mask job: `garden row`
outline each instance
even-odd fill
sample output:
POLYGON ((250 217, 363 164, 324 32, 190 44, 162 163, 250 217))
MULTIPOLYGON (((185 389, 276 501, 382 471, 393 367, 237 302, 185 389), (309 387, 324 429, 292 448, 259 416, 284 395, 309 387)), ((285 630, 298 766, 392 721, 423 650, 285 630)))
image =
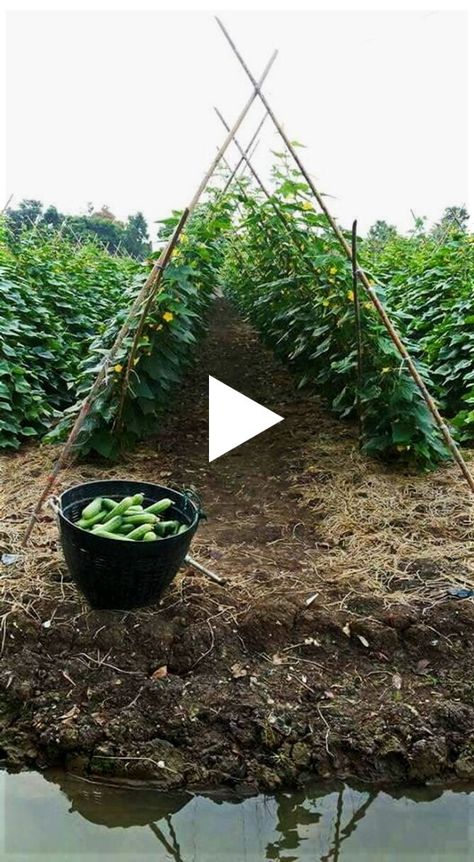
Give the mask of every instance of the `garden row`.
MULTIPOLYGON (((161 417, 177 397, 183 374, 197 355, 196 342, 205 329, 206 313, 218 283, 262 334, 262 338, 294 372, 297 384, 321 394, 340 419, 359 418, 362 445, 367 454, 406 461, 428 469, 448 455, 428 410, 369 299, 361 289, 361 317, 362 369, 358 373, 358 343, 351 268, 324 216, 315 212, 307 187, 282 155, 273 170, 273 192, 270 200, 248 181, 239 182, 224 197, 213 189, 188 223, 142 331, 127 384, 124 370, 130 357, 135 324, 112 362, 99 396, 86 419, 78 443, 82 454, 94 451, 111 458, 149 434, 158 432, 161 417)), ((93 243, 76 244, 59 233, 37 229, 10 232, 4 222, 0 236, 0 448, 16 447, 33 434, 53 442, 64 438, 152 263, 142 264, 125 256, 111 255, 93 243)), ((474 423, 474 242, 464 230, 450 227, 442 236, 416 231, 404 238, 393 232, 382 241, 360 240, 359 257, 404 340, 415 357, 420 372, 461 437, 472 438, 474 423)), ((166 240, 178 220, 179 212, 161 223, 160 240, 166 240)))
MULTIPOLYGON (((54 442, 65 437, 85 393, 89 390, 98 370, 148 272, 152 260, 143 265, 128 257, 111 255, 95 243, 77 244, 55 232, 32 229, 15 236, 3 223, 0 246, 0 448, 17 448, 28 437, 37 436, 54 442)), ((130 447, 136 440, 157 429, 157 419, 177 395, 179 381, 193 357, 195 343, 204 326, 203 320, 215 286, 215 272, 220 265, 219 234, 229 223, 227 203, 220 212, 209 205, 204 205, 196 214, 188 232, 166 272, 164 287, 152 308, 141 337, 127 391, 122 398, 123 374, 133 336, 133 327, 108 371, 106 382, 85 423, 78 443, 83 453, 94 451, 113 458, 122 447, 130 447)), ((161 234, 164 240, 177 222, 178 213, 162 223, 161 234)))
POLYGON ((78 245, 56 233, 25 230, 16 238, 3 221, 0 225, 0 449, 15 449, 28 437, 43 435, 55 419, 76 397, 75 389, 79 365, 87 354, 89 343, 118 307, 124 307, 126 290, 139 266, 129 258, 112 256, 94 244, 78 245))
MULTIPOLYGON (((361 308, 362 374, 358 380, 357 339, 351 267, 325 217, 313 211, 309 190, 283 156, 274 171, 275 189, 271 199, 242 186, 237 197, 241 215, 239 238, 231 243, 224 267, 226 290, 261 333, 265 341, 295 373, 300 386, 308 386, 323 395, 330 407, 341 419, 360 416, 362 446, 368 454, 410 462, 427 469, 448 456, 444 445, 422 398, 368 297, 360 288, 361 308)), ((416 359, 420 373, 449 418, 467 438, 474 419, 468 405, 473 402, 474 364, 474 245, 469 234, 451 229, 442 240, 425 234, 393 238, 380 246, 360 240, 358 256, 400 334, 416 359)))

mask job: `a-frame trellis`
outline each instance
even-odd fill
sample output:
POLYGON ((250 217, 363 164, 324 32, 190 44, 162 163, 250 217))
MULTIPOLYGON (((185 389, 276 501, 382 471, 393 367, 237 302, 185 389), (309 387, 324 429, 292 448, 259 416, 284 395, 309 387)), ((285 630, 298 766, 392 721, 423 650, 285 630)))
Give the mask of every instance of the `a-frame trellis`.
MULTIPOLYGON (((354 275, 361 283, 420 392, 446 444, 473 493, 474 489, 474 479, 462 455, 408 351, 400 338, 366 274, 357 264, 355 257, 355 243, 350 246, 292 143, 273 111, 262 90, 262 86, 277 55, 276 50, 268 62, 260 79, 256 79, 243 58, 223 23, 216 17, 217 23, 252 84, 253 91, 233 126, 229 128, 218 111, 222 121, 229 130, 224 142, 217 152, 188 206, 184 211, 172 235, 137 296, 112 346, 104 358, 97 376, 88 394, 82 404, 75 422, 31 515, 23 540, 25 546, 39 514, 56 482, 60 471, 73 453, 74 447, 85 420, 104 382, 114 358, 129 332, 135 328, 134 342, 138 341, 147 315, 158 292, 165 270, 188 219, 192 214, 232 140, 238 146, 241 158, 239 163, 229 179, 226 190, 244 160, 266 195, 270 197, 252 165, 247 151, 243 150, 236 140, 236 134, 256 98, 260 98, 265 109, 265 118, 269 116, 314 196, 339 242, 344 253, 352 264, 354 275)), ((127 390, 133 355, 133 348, 129 355, 124 381, 123 393, 127 390)), ((292 230, 284 215, 280 212, 281 219, 291 236, 292 230)), ((293 240, 297 245, 297 239, 293 236, 293 240)))
MULTIPOLYGON (((158 291, 165 271, 177 243, 188 219, 192 214, 222 158, 258 95, 258 87, 263 84, 276 58, 278 52, 274 51, 266 65, 257 86, 254 86, 251 94, 215 156, 194 194, 188 206, 184 211, 167 244, 134 301, 124 322, 111 347, 104 358, 94 383, 82 403, 72 429, 50 474, 47 479, 44 489, 33 509, 21 545, 26 545, 42 508, 56 483, 59 473, 73 453, 74 447, 85 420, 107 377, 108 371, 120 347, 135 323, 135 338, 142 328, 147 314, 158 291)), ((126 390, 130 369, 132 352, 131 350, 125 376, 124 390, 126 390)))
POLYGON ((377 312, 393 343, 403 359, 409 372, 420 392, 446 444, 467 482, 472 493, 474 493, 474 479, 456 443, 451 434, 448 426, 441 415, 413 360, 394 327, 386 311, 363 269, 359 268, 356 261, 353 262, 353 250, 347 241, 322 196, 304 165, 302 160, 272 109, 258 82, 255 78, 236 46, 228 31, 220 19, 216 17, 217 22, 232 50, 258 93, 264 107, 313 194, 318 204, 325 215, 348 260, 355 264, 354 270, 356 276, 362 284, 377 312))

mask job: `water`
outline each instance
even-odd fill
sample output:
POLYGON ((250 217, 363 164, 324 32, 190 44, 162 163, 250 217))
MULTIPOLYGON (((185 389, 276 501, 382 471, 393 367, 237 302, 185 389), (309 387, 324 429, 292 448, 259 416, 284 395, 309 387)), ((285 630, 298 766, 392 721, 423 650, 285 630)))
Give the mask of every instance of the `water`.
POLYGON ((213 796, 182 794, 162 794, 150 789, 117 789, 93 784, 60 774, 42 775, 35 773, 7 774, 3 771, 0 775, 0 791, 3 797, 1 824, 3 845, 0 849, 2 862, 95 862, 114 857, 129 862, 227 862, 269 862, 274 859, 283 862, 414 862, 419 860, 465 862, 473 858, 474 830, 474 792, 406 789, 403 794, 380 792, 340 785, 238 800, 213 796))

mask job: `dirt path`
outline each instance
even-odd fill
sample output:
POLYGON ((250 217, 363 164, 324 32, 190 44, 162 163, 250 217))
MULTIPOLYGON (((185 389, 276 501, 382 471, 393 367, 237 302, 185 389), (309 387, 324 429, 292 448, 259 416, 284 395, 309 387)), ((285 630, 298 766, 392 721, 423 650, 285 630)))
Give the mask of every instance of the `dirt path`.
MULTIPOLYGON (((426 478, 395 473, 358 455, 355 428, 335 421, 309 393, 297 392, 293 381, 226 304, 219 301, 214 310, 210 335, 200 350, 200 362, 183 388, 175 412, 163 425, 156 440, 115 468, 85 464, 64 473, 62 487, 99 476, 191 483, 201 492, 209 518, 192 544, 194 556, 229 579, 222 588, 184 569, 159 606, 134 613, 89 611, 70 582, 57 543, 57 529, 46 512, 27 555, 16 566, 0 568, 3 591, 3 654, 0 672, 0 747, 9 765, 61 765, 90 775, 152 780, 163 787, 230 785, 240 791, 289 785, 315 774, 388 781, 474 780, 474 687, 470 672, 474 651, 474 603, 447 597, 447 589, 474 581, 472 509, 465 489, 452 466, 426 478), (209 373, 285 417, 285 421, 209 465, 207 459, 207 394, 209 373), (165 667, 168 675, 153 678, 154 670, 165 667)), ((29 510, 55 452, 33 447, 1 460, 8 496, 0 538, 0 551, 10 551, 17 545, 29 510)))

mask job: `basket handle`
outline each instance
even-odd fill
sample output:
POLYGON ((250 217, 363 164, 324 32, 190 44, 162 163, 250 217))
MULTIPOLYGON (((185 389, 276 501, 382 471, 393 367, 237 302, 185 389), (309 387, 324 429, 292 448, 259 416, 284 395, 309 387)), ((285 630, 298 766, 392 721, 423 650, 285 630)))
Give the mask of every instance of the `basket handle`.
POLYGON ((57 497, 53 495, 48 498, 48 504, 53 511, 56 517, 58 518, 59 516, 60 508, 59 501, 58 497, 57 497))
POLYGON ((207 515, 202 507, 202 499, 198 493, 194 489, 190 488, 185 488, 182 492, 196 507, 198 511, 198 516, 199 520, 207 520, 207 515))

